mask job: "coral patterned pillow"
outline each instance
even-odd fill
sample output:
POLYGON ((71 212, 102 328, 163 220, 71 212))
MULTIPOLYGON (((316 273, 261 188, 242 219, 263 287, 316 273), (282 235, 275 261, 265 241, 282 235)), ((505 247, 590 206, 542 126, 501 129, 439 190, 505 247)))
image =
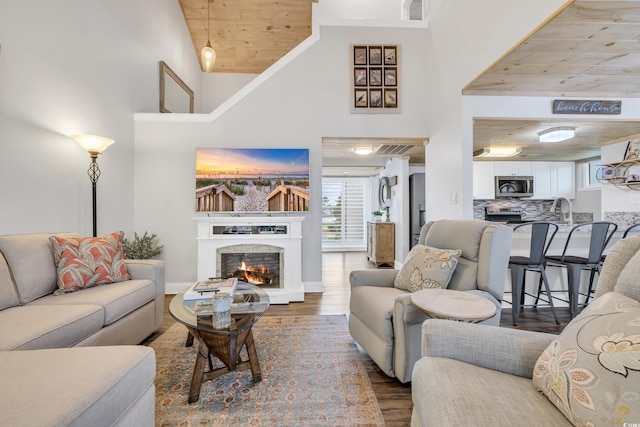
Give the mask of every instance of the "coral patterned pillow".
POLYGON ((461 252, 459 249, 453 250, 435 248, 423 245, 415 245, 406 257, 404 264, 394 281, 394 287, 412 292, 423 289, 432 288, 446 288, 458 263, 461 252))
POLYGON ((130 279, 124 260, 122 242, 123 232, 117 232, 101 237, 71 238, 65 238, 53 236, 49 238, 53 246, 58 279, 58 289, 53 294, 58 295, 87 288, 126 280, 130 279))
POLYGON ((596 299, 565 327, 560 335, 554 340, 537 360, 533 374, 533 383, 575 426, 622 425, 632 425, 640 420, 640 328, 640 303, 617 292, 609 292, 596 299))

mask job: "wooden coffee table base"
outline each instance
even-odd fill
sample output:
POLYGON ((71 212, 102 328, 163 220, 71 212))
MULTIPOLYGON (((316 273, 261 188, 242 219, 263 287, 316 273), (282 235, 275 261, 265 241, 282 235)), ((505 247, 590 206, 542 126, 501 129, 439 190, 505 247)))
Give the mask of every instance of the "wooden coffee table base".
POLYGON ((251 328, 236 336, 210 333, 188 327, 190 334, 185 345, 190 346, 193 342, 194 337, 199 338, 199 346, 189 393, 188 402, 192 403, 198 401, 202 383, 232 371, 240 371, 251 369, 254 383, 261 381, 262 377, 257 354, 251 328), (212 355, 219 359, 225 366, 213 370, 212 355), (240 353, 243 347, 247 350, 248 360, 240 360, 240 353), (209 370, 205 372, 205 364, 208 364, 209 370))

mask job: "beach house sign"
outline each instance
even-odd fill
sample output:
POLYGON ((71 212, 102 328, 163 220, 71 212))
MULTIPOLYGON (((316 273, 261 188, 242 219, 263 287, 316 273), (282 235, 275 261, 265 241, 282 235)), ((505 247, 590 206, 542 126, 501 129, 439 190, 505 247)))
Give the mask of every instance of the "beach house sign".
POLYGON ((583 100, 553 100, 553 114, 575 114, 608 115, 617 115, 621 114, 621 105, 622 101, 583 100))

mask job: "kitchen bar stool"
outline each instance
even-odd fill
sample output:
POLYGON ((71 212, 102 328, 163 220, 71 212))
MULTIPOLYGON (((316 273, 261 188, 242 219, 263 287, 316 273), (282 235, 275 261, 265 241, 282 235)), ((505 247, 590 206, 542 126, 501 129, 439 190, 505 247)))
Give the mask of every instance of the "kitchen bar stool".
MULTIPOLYGON (((601 266, 601 258, 604 250, 607 244, 617 229, 617 224, 610 222, 600 221, 591 223, 579 224, 572 228, 568 236, 562 254, 563 255, 545 256, 548 266, 562 267, 567 269, 567 289, 569 297, 570 317, 573 319, 577 313, 578 306, 586 306, 591 296, 596 271, 600 276, 601 266), (572 238, 582 232, 589 232, 590 228, 590 241, 588 254, 585 258, 582 254, 572 254, 568 253, 568 249, 575 250, 576 245, 571 245, 572 238), (581 273, 584 269, 590 271, 590 275, 589 286, 587 294, 580 294, 580 286, 581 273), (580 304, 578 300, 580 295, 586 296, 585 302, 580 304)), ((538 296, 542 290, 539 288, 538 296)))
MULTIPOLYGON (((552 241, 558 230, 558 226, 554 223, 541 221, 518 225, 514 227, 514 231, 522 227, 530 227, 531 231, 530 248, 528 257, 520 256, 511 256, 509 262, 509 267, 511 271, 512 297, 512 311, 513 325, 517 326, 520 308, 525 307, 524 303, 524 299, 526 292, 525 287, 526 271, 535 271, 540 273, 539 289, 544 284, 548 299, 556 324, 560 323, 556 314, 545 270, 545 255, 552 241)), ((540 289, 535 304, 528 306, 533 306, 537 307, 539 298, 540 289)))
POLYGON ((629 237, 630 235, 634 235, 640 233, 640 223, 638 223, 628 227, 623 234, 623 238, 629 237))
MULTIPOLYGON (((622 239, 632 236, 636 234, 640 233, 640 223, 637 223, 630 226, 623 232, 622 239)), ((605 246, 605 252, 602 254, 601 259, 601 263, 604 263, 605 260, 607 255, 606 250, 606 244, 605 246)))

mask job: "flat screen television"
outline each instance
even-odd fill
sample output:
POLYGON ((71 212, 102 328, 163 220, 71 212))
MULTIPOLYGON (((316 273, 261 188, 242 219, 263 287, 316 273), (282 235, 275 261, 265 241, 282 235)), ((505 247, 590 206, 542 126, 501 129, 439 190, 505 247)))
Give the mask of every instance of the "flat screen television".
POLYGON ((196 212, 272 212, 305 211, 309 210, 309 149, 245 149, 223 148, 196 148, 196 177, 195 202, 196 212))

